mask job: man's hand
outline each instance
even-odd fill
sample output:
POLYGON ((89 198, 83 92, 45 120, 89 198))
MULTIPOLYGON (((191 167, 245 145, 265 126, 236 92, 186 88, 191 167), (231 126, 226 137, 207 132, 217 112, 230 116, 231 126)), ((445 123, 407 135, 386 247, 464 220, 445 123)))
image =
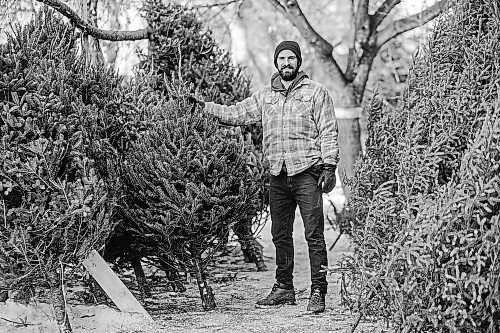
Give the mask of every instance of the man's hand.
POLYGON ((325 164, 318 180, 318 186, 320 189, 322 193, 328 193, 332 191, 336 184, 336 177, 335 173, 336 167, 335 165, 327 164, 325 164))
POLYGON ((195 96, 189 95, 187 98, 188 103, 193 105, 194 107, 199 106, 202 108, 204 108, 205 104, 205 102, 194 97, 195 96))

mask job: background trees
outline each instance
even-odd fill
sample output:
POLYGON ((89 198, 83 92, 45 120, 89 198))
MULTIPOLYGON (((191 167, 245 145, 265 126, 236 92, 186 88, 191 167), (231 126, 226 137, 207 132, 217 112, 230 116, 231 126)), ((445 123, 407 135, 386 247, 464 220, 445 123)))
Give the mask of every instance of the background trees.
MULTIPOLYGON (((198 83, 203 86, 204 72, 198 67, 185 86, 176 76, 186 65, 155 72, 154 65, 142 67, 150 70, 126 85, 96 59, 97 69, 89 66, 89 51, 78 52, 73 28, 48 16, 48 23, 18 31, 0 51, 1 155, 2 215, 0 288, 16 287, 44 276, 56 302, 62 303, 60 282, 65 262, 78 262, 90 248, 99 247, 115 222, 114 213, 116 173, 125 172, 120 190, 127 190, 120 217, 135 223, 139 240, 167 243, 166 254, 195 267, 203 294, 209 294, 200 265, 206 254, 220 243, 218 239, 234 221, 227 215, 236 207, 235 219, 254 208, 240 206, 255 199, 252 187, 238 186, 237 176, 251 184, 256 183, 244 167, 242 146, 232 133, 217 132, 205 117, 183 99, 198 83), (140 158, 150 152, 150 158, 140 158)), ((344 300, 363 315, 372 314, 389 318, 402 328, 413 331, 498 331, 499 219, 499 148, 498 82, 500 63, 498 1, 484 0, 474 2, 453 0, 450 10, 437 27, 426 50, 418 58, 409 80, 403 104, 394 110, 378 100, 371 103, 368 149, 357 170, 349 205, 354 217, 352 235, 357 248, 354 255, 342 262, 344 300)), ((362 99, 368 73, 373 66, 373 54, 384 31, 399 34, 398 26, 369 30, 386 21, 375 13, 396 7, 400 1, 386 1, 371 12, 364 1, 357 3, 354 27, 360 27, 359 38, 374 37, 348 49, 344 72, 332 62, 325 68, 352 80, 339 93, 350 91, 354 101, 362 99)), ((137 40, 156 33, 148 28, 125 32, 112 32, 90 26, 61 1, 43 0, 70 17, 79 28, 100 38, 137 40)), ((274 2, 276 7, 308 35, 315 33, 307 26, 297 2, 274 2)), ((204 87, 215 87, 214 97, 228 97, 228 82, 243 85, 233 99, 243 98, 248 92, 248 81, 242 79, 204 87)), ((169 45, 168 59, 182 60, 183 49, 178 41, 169 45)), ((219 59, 227 70, 229 58, 215 55, 208 60, 219 59)), ((317 35, 311 46, 316 52, 316 43, 327 46, 317 35)), ((168 33, 158 38, 173 41, 168 33)), ((64 312, 57 312, 64 327, 64 312)), ((211 308, 210 298, 204 304, 211 308)))

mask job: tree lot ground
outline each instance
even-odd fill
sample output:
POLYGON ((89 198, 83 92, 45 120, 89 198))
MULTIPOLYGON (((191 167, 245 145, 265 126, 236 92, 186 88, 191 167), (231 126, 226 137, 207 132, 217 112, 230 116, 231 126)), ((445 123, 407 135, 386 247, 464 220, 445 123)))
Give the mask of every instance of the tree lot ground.
MULTIPOLYGON (((218 258, 208 271, 210 281, 216 297, 217 309, 209 312, 203 311, 195 278, 189 280, 186 293, 165 292, 166 281, 157 278, 152 283, 153 297, 145 300, 146 308, 155 320, 154 324, 144 323, 140 317, 121 313, 106 305, 86 306, 73 300, 72 295, 78 288, 68 288, 68 301, 70 305, 71 321, 74 332, 132 333, 147 332, 270 332, 348 332, 358 316, 340 305, 338 276, 328 275, 329 287, 325 314, 314 315, 306 313, 310 283, 307 248, 302 220, 297 209, 294 232, 296 260, 294 273, 297 298, 297 306, 284 306, 267 309, 257 309, 254 302, 268 294, 274 282, 274 247, 272 243, 270 231, 271 221, 267 222, 261 233, 260 241, 263 245, 265 260, 269 270, 265 272, 257 272, 254 264, 245 263, 237 247, 227 256, 218 258)), ((9 300, 5 303, 0 303, 0 332, 18 333, 45 332, 58 332, 55 321, 50 319, 51 307, 45 304, 24 306, 9 300), (6 319, 14 321, 18 324, 7 321, 6 319)), ((342 237, 333 250, 329 252, 329 264, 333 265, 344 255, 351 251, 348 238, 342 237)), ((362 321, 357 327, 356 332, 386 333, 391 331, 381 322, 362 321)), ((338 186, 330 195, 325 195, 325 214, 332 214, 331 207, 327 200, 333 200, 337 205, 340 199, 338 186)), ((328 222, 325 233, 328 248, 339 234, 328 227, 328 222)), ((127 285, 134 286, 131 275, 126 273, 121 277, 127 285)))

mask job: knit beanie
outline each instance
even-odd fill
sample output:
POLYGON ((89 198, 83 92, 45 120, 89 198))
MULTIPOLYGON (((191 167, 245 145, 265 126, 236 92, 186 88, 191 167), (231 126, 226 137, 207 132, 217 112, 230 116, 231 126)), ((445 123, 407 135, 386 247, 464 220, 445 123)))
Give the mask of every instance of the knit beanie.
POLYGON ((300 47, 298 43, 294 41, 283 41, 276 47, 274 55, 274 64, 277 69, 278 67, 277 62, 277 58, 280 52, 284 50, 289 50, 293 52, 296 55, 297 59, 297 64, 298 68, 300 68, 302 61, 302 59, 300 47))

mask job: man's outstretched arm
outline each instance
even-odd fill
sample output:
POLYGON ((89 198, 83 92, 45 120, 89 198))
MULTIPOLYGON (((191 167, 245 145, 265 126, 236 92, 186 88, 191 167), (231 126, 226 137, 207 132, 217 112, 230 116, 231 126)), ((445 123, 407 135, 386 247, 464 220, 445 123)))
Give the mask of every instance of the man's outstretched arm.
POLYGON ((211 102, 204 102, 204 110, 217 118, 223 123, 230 125, 246 125, 256 123, 261 121, 261 92, 256 92, 255 94, 231 106, 222 105, 211 102))

